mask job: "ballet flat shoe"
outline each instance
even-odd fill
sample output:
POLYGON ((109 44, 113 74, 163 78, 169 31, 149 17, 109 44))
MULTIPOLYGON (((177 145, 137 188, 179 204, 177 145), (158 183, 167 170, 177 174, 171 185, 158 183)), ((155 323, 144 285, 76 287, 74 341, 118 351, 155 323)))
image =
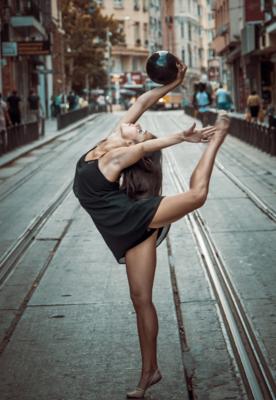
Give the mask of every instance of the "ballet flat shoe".
POLYGON ((127 398, 144 398, 146 391, 151 385, 152 387, 152 383, 156 376, 159 370, 160 369, 157 369, 150 382, 146 389, 144 390, 138 387, 137 387, 135 391, 127 393, 127 398))

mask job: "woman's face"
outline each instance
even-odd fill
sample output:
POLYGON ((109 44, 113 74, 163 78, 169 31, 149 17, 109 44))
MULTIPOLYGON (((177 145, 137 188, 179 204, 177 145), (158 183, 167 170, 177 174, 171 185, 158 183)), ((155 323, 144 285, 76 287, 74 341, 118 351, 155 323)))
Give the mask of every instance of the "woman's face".
POLYGON ((122 138, 126 140, 130 140, 136 142, 144 142, 144 141, 152 139, 152 134, 145 129, 141 129, 143 128, 138 123, 134 124, 127 123, 123 123, 120 127, 121 134, 122 138))

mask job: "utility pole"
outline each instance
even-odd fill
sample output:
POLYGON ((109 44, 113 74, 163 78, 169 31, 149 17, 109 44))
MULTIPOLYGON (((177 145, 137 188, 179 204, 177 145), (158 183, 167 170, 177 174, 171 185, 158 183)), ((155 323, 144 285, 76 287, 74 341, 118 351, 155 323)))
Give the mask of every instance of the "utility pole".
POLYGON ((87 98, 88 103, 89 101, 89 87, 88 72, 86 75, 86 86, 87 98))
POLYGON ((107 45, 108 58, 107 63, 107 77, 108 81, 107 88, 108 86, 108 91, 110 106, 110 110, 112 113, 112 101, 111 90, 110 73, 110 42, 109 38, 110 36, 109 27, 106 28, 107 38, 106 37, 107 45))

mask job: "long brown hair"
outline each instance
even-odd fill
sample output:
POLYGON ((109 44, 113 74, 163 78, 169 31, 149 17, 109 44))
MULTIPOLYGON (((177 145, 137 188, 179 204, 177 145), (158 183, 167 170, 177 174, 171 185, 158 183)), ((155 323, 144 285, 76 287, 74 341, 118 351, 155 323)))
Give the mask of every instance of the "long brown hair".
MULTIPOLYGON (((157 150, 159 151, 149 152, 136 163, 127 168, 122 171, 122 176, 121 189, 126 193, 129 198, 136 200, 146 198, 148 197, 161 195, 162 191, 162 180, 163 176, 162 171, 162 155, 161 150, 157 150)), ((153 135, 152 139, 157 139, 157 137, 153 135)))

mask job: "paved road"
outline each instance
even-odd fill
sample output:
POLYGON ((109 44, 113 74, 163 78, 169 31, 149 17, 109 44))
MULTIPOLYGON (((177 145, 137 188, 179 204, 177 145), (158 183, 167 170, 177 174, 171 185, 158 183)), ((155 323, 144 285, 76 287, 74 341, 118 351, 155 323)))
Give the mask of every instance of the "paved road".
MULTIPOLYGON (((124 266, 118 265, 86 214, 79 206, 74 195, 70 193, 37 236, 0 289, 0 336, 3 350, 0 356, 0 385, 1 399, 101 399, 124 399, 126 391, 134 388, 139 377, 140 359, 134 312, 130 299, 124 266)), ((218 299, 187 220, 183 219, 172 226, 170 233, 170 248, 165 241, 158 250, 158 263, 154 291, 154 299, 160 322, 158 355, 163 381, 148 391, 147 399, 247 399, 246 389, 223 318, 218 299)), ((275 224, 252 203, 245 194, 215 166, 208 199, 200 212, 218 248, 274 378, 276 374, 275 325, 275 224)), ((43 210, 74 172, 76 161, 86 151, 112 131, 124 113, 104 115, 55 141, 22 157, 8 167, 0 169, 1 255, 5 254, 35 217, 43 210)), ((228 137, 218 156, 219 161, 272 207, 276 208, 276 160, 233 138, 228 137)), ((148 112, 141 119, 141 125, 160 136, 180 131, 192 123, 193 119, 178 111, 156 113, 148 112)), ((185 143, 172 148, 171 152, 184 179, 188 180, 202 153, 200 146, 185 143)), ((165 157, 163 194, 170 195, 176 193, 176 187, 170 175, 168 161, 165 157)))

